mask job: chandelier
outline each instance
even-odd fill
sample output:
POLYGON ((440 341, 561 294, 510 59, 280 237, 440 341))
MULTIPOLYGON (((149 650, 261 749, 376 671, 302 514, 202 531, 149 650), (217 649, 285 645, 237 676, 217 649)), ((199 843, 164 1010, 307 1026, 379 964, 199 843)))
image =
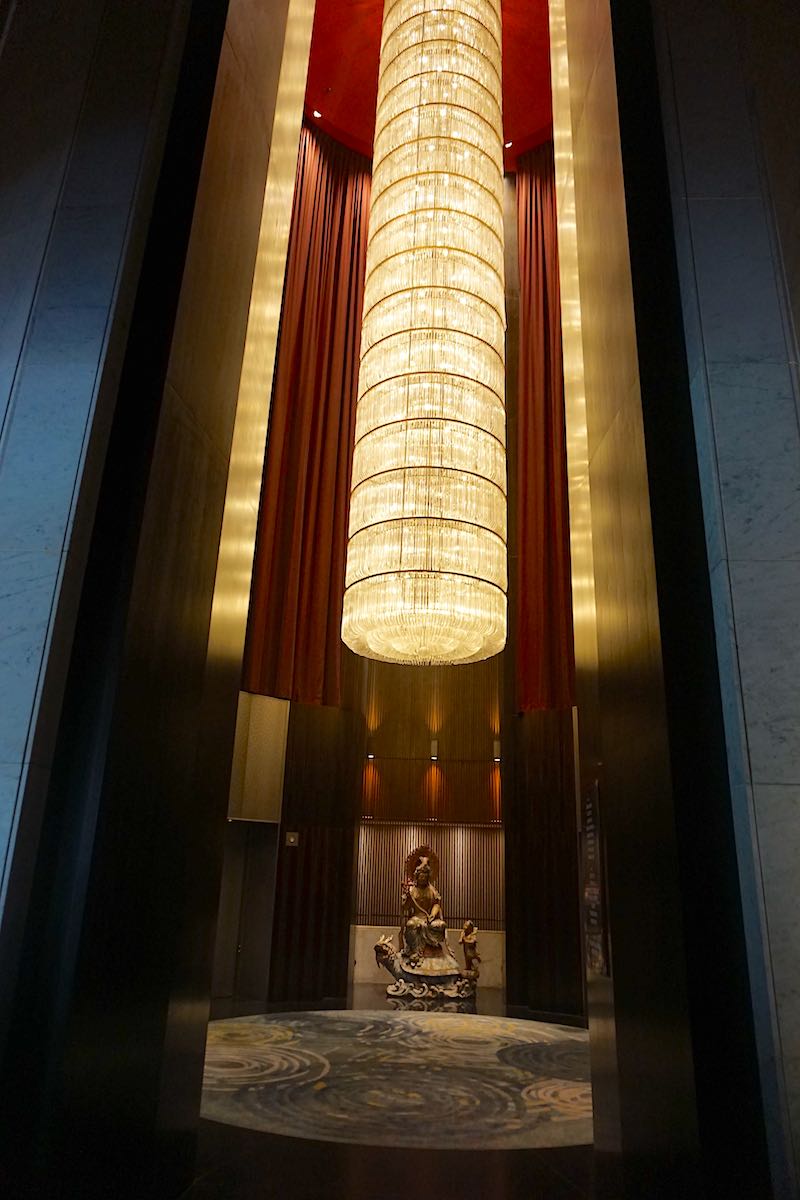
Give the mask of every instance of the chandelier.
POLYGON ((504 300, 500 0, 386 0, 383 23, 346 572, 342 638, 355 652, 374 659, 415 664, 465 663, 489 657, 504 648, 506 633, 505 305, 504 300))

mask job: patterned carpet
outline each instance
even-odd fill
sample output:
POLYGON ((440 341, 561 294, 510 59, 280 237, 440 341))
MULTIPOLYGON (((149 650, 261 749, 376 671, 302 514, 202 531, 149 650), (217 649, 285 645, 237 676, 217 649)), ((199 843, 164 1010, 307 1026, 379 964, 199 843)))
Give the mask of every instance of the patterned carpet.
POLYGON ((592 1125, 587 1034, 582 1030, 512 1019, 444 1013, 335 1011, 249 1017, 211 1022, 209 1029, 201 1116, 208 1119, 290 1137, 363 1144, 454 1149, 501 1149, 554 1147, 592 1143, 592 1125))

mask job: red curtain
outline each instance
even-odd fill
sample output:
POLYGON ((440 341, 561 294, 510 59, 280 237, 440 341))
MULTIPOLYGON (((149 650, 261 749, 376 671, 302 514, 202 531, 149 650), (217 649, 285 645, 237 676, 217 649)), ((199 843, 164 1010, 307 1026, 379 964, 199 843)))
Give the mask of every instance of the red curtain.
POLYGON ((515 610, 516 614, 517 711, 566 708, 573 704, 574 678, 561 326, 553 150, 549 142, 518 159, 516 188, 520 282, 520 311, 516 506, 518 557, 515 610))
POLYGON ((316 704, 338 704, 340 696, 342 643, 340 638, 352 450, 363 295, 370 174, 369 161, 305 126, 301 138, 265 467, 243 671, 244 690, 316 704))

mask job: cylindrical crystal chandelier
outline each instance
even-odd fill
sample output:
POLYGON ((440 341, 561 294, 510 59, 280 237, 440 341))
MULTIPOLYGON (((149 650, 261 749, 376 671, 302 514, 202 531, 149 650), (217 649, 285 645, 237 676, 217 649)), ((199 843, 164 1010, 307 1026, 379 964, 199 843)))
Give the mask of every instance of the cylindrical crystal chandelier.
POLYGON ((347 646, 370 658, 414 664, 464 663, 489 657, 503 648, 506 636, 505 304, 504 299, 500 0, 385 0, 375 140, 342 636, 347 646))

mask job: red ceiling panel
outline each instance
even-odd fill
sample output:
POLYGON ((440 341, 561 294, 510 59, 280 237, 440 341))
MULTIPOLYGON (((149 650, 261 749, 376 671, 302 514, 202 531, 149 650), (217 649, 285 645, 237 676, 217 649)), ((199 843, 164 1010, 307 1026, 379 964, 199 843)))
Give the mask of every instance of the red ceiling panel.
MULTIPOLYGON (((377 80, 383 0, 317 0, 306 96, 306 115, 332 136, 364 154, 371 155, 377 94, 377 80), (318 120, 312 116, 314 109, 322 114, 318 120)), ((552 121, 547 0, 503 0, 504 139, 513 143, 506 157, 506 166, 512 170, 516 155, 550 137, 552 121)))

